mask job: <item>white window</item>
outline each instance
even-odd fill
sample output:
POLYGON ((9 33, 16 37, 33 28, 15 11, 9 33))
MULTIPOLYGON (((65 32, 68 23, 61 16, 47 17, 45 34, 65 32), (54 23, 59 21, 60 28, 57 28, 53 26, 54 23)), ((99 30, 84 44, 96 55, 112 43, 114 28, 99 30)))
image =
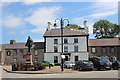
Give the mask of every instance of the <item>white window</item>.
POLYGON ((58 56, 54 56, 54 63, 58 63, 58 56))
POLYGON ((113 46, 111 49, 111 53, 114 53, 115 52, 115 48, 113 46))
POLYGON ((92 48, 92 53, 96 53, 96 48, 92 48))
POLYGON ((13 59, 14 61, 15 64, 17 61, 17 59, 16 58, 13 59))
POLYGON ((105 47, 102 48, 102 53, 106 53, 107 51, 105 47))
POLYGON ((36 63, 38 62, 38 58, 36 57, 34 58, 36 63))
POLYGON ((64 46, 64 52, 68 52, 68 46, 64 46))
POLYGON ((74 38, 74 43, 78 43, 78 38, 74 38))
POLYGON ((54 44, 58 44, 58 39, 54 39, 54 44))
POLYGON ((11 56, 11 51, 7 51, 7 56, 11 56))
POLYGON ((74 46, 74 52, 78 52, 78 46, 74 46))
POLYGON ((38 56, 38 50, 35 50, 35 56, 38 56))
POLYGON ((67 44, 68 43, 68 39, 66 38, 64 38, 64 44, 67 44))
POLYGON ((54 46, 54 52, 58 52, 58 47, 56 46, 54 46))

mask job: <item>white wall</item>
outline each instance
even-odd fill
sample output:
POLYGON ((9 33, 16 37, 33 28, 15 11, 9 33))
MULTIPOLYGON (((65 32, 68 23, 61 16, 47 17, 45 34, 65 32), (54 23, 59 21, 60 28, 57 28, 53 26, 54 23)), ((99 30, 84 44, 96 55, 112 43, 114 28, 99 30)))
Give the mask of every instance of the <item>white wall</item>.
MULTIPOLYGON (((67 38, 68 40, 68 44, 64 44, 64 46, 67 46, 68 46, 68 52, 74 52, 74 45, 78 45, 79 49, 79 51, 83 51, 87 52, 87 37, 85 36, 83 37, 64 37, 63 40, 64 43, 64 38, 67 38), (73 44, 74 42, 74 38, 78 38, 78 43, 77 44, 73 44)), ((59 37, 50 37, 46 38, 46 52, 54 52, 54 46, 58 46, 58 52, 61 52, 61 38, 59 37), (54 39, 58 39, 58 44, 54 44, 54 39)), ((63 46, 63 50, 64 50, 64 48, 63 46)))
POLYGON ((88 53, 86 52, 84 53, 71 53, 70 61, 74 61, 73 62, 75 61, 75 56, 78 56, 78 60, 88 60, 88 53))
MULTIPOLYGON (((61 57, 60 53, 44 53, 44 59, 45 61, 54 62, 54 56, 58 56, 58 63, 61 63, 61 57)), ((75 61, 75 56, 78 56, 78 60, 88 60, 88 53, 86 52, 84 53, 71 53, 70 57, 70 61, 74 61, 73 62, 75 61)))
POLYGON ((62 62, 61 61, 61 57, 60 53, 44 53, 44 60, 47 61, 54 62, 54 56, 58 56, 58 63, 62 62))

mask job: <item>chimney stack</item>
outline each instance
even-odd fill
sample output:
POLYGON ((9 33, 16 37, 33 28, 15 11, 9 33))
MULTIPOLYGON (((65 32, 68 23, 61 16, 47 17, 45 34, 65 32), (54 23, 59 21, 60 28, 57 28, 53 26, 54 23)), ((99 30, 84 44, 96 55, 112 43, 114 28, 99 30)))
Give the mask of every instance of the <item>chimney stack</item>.
POLYGON ((48 23, 48 31, 51 30, 51 25, 52 25, 49 21, 48 23))
POLYGON ((88 30, 87 21, 84 21, 83 24, 85 29, 85 33, 86 31, 88 34, 88 30))
POLYGON ((10 40, 10 44, 15 44, 16 42, 16 40, 10 40))

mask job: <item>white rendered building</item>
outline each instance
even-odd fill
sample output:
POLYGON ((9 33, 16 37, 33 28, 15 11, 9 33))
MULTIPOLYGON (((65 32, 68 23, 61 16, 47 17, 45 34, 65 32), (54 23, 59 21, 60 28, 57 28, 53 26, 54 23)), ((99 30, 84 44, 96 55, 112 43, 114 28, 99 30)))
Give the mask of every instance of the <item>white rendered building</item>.
MULTIPOLYGON (((85 27, 87 27, 86 25, 86 21, 84 21, 84 24, 85 28, 73 29, 64 28, 63 31, 63 55, 65 55, 65 59, 63 60, 68 61, 72 61, 74 62, 80 60, 88 60, 88 36, 89 36, 88 32, 88 28, 85 27)), ((45 47, 44 60, 56 63, 61 63, 61 46, 62 48, 61 43, 61 31, 60 27, 59 29, 51 29, 50 24, 49 22, 48 24, 48 28, 45 33, 44 36, 45 43, 45 47)))

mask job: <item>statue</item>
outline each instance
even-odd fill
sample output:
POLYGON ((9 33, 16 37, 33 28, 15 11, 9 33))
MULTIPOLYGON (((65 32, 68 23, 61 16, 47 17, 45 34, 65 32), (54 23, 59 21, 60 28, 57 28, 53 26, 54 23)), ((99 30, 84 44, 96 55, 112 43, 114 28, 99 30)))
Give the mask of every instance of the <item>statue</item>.
POLYGON ((33 40, 29 37, 31 36, 28 36, 27 43, 24 45, 28 47, 28 52, 30 52, 31 46, 32 48, 33 40))

